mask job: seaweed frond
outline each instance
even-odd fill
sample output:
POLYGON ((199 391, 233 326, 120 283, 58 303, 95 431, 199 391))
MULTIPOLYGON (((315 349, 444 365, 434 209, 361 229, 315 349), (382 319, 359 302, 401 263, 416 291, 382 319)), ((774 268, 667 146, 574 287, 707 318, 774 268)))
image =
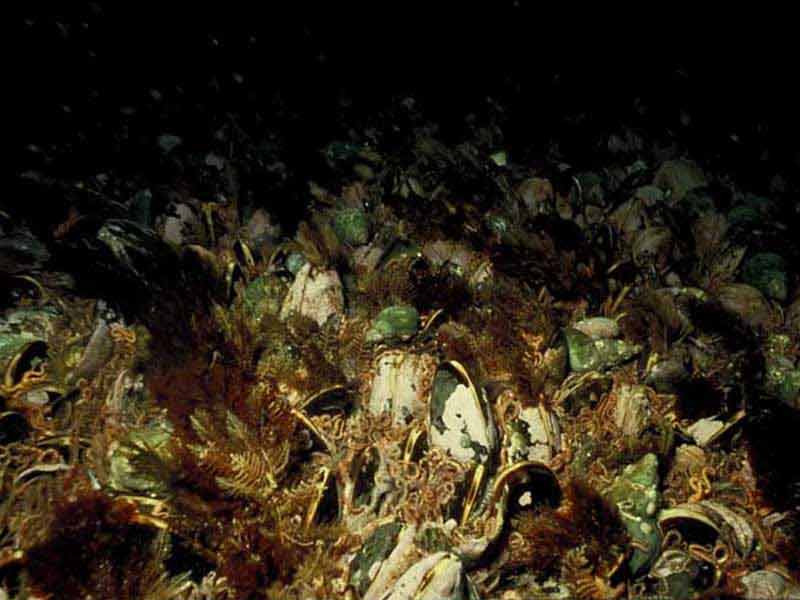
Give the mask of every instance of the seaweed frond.
POLYGON ((260 435, 244 423, 230 411, 224 413, 225 424, 224 431, 214 421, 211 412, 204 410, 197 410, 190 418, 194 431, 202 443, 189 446, 201 466, 209 470, 213 475, 217 484, 225 493, 235 496, 263 501, 267 500, 275 490, 289 463, 290 448, 289 441, 260 435))

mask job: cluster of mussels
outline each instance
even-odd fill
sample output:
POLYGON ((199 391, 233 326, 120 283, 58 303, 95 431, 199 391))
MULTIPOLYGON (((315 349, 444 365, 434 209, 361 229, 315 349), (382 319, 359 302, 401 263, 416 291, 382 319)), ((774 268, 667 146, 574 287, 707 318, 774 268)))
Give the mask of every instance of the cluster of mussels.
MULTIPOLYGON (((363 140, 331 143, 323 153, 336 177, 309 190, 313 208, 291 237, 283 236, 269 212, 222 197, 203 203, 185 189, 161 196, 161 215, 144 224, 131 210, 158 204, 150 191, 137 193, 123 212, 96 217, 73 209, 45 246, 22 225, 5 219, 0 249, 9 305, 0 320, 0 597, 41 598, 456 600, 730 596, 799 598, 797 482, 786 475, 800 403, 800 299, 794 299, 796 249, 780 219, 786 208, 777 200, 742 191, 730 177, 710 175, 688 159, 618 161, 598 171, 580 171, 558 161, 514 163, 485 136, 452 148, 421 127, 404 152, 391 153, 363 140), (53 251, 79 258, 96 279, 96 297, 76 294, 70 276, 47 268, 53 251), (124 295, 101 294, 103 277, 124 295)), ((226 159, 208 154, 203 164, 227 177, 226 159)))

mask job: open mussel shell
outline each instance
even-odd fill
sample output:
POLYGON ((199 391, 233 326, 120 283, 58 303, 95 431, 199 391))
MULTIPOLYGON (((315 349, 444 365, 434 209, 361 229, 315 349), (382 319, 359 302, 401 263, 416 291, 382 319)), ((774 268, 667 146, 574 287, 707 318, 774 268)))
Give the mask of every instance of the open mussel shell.
POLYGON ((730 541, 739 554, 745 557, 750 553, 754 545, 755 539, 753 528, 745 517, 721 503, 709 500, 704 500, 699 503, 708 516, 718 525, 719 529, 725 538, 730 541))
POLYGON ((688 503, 660 511, 658 517, 659 527, 663 533, 673 528, 678 530, 685 539, 700 543, 713 543, 719 535, 734 547, 740 555, 746 557, 752 550, 755 539, 752 527, 746 519, 731 509, 717 502, 705 500, 698 503, 688 503))
POLYGON ((233 245, 234 254, 238 263, 243 269, 247 270, 252 269, 255 265, 255 259, 251 250, 247 243, 241 240, 237 240, 233 245))
POLYGON ((297 420, 309 433, 312 443, 329 454, 333 454, 335 450, 333 443, 323 431, 315 424, 310 415, 329 413, 346 413, 351 410, 352 405, 343 385, 334 385, 318 391, 312 394, 291 408, 292 414, 297 420))
MULTIPOLYGON (((481 496, 467 492, 460 524, 465 525, 474 520, 485 522, 478 537, 462 534, 462 541, 458 548, 460 554, 466 561, 475 561, 481 558, 493 542, 498 539, 510 517, 523 511, 532 509, 543 504, 556 507, 560 504, 562 496, 561 488, 555 475, 547 465, 534 461, 523 461, 507 466, 498 471, 490 481, 474 481, 470 489, 479 489, 485 486, 485 491, 481 496)), ((480 465, 476 470, 476 474, 482 471, 480 465)))
POLYGON ((337 522, 341 516, 341 507, 339 490, 337 484, 336 479, 331 469, 324 467, 321 471, 319 477, 319 481, 316 485, 315 493, 305 515, 303 526, 305 531, 310 531, 311 526, 337 522))
POLYGON ((658 515, 658 526, 664 534, 673 529, 678 530, 684 539, 691 540, 701 543, 713 542, 720 533, 719 529, 715 522, 708 517, 703 509, 699 505, 691 503, 661 510, 658 515))
POLYGON ((319 414, 337 412, 341 412, 348 413, 352 408, 352 402, 347 392, 347 388, 340 384, 335 384, 317 391, 308 396, 300 403, 299 407, 305 412, 309 414, 319 414))
POLYGON ((225 298, 228 303, 232 302, 236 295, 236 286, 241 282, 242 286, 246 286, 246 276, 244 271, 238 262, 234 261, 230 261, 226 266, 224 283, 225 287, 225 298))
POLYGON ((20 382, 25 372, 31 369, 37 362, 45 359, 47 354, 47 345, 44 341, 25 334, 0 334, 0 368, 3 374, 3 385, 9 388, 20 382))
POLYGON ((441 447, 457 460, 465 464, 480 464, 487 463, 495 458, 498 450, 498 437, 492 413, 485 396, 475 385, 464 367, 456 361, 448 361, 439 366, 434 378, 429 405, 429 417, 428 426, 430 447, 441 447))
POLYGON ((351 487, 345 490, 345 503, 357 514, 364 514, 364 518, 373 518, 380 510, 381 504, 388 494, 392 491, 387 472, 386 462, 377 446, 369 446, 359 453, 352 462, 350 476, 351 487))
POLYGON ((22 440, 29 434, 31 428, 24 416, 20 413, 15 411, 5 411, 0 413, 0 444, 8 444, 22 440))
POLYGON ((504 505, 506 512, 506 517, 539 505, 546 504, 554 508, 560 504, 562 497, 562 492, 558 480, 553 472, 546 464, 535 461, 524 461, 502 468, 495 476, 489 501, 490 504, 505 496, 504 505))

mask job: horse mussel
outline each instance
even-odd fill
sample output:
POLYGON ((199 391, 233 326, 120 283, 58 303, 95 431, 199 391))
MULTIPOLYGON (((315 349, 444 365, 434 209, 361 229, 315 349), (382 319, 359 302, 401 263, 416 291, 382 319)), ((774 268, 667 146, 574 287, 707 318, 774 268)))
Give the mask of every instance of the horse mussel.
MULTIPOLYGON (((687 160, 660 162, 631 137, 615 137, 610 149, 632 144, 643 157, 588 172, 570 166, 516 163, 489 128, 472 141, 452 149, 420 125, 404 153, 354 138, 326 146, 331 181, 309 186, 313 209, 296 228, 282 228, 266 206, 251 205, 256 194, 195 198, 183 190, 137 192, 132 200, 167 212, 146 217, 161 233, 109 210, 106 220, 71 211, 50 242, 84 278, 94 259, 102 276, 129 291, 102 294, 102 280, 80 294, 52 283, 46 253, 17 233, 8 238, 2 275, 13 286, 0 321, 0 596, 79 598, 454 600, 740 596, 797 595, 797 478, 781 468, 792 460, 800 400, 797 254, 775 227, 750 217, 780 211, 687 160)), ((226 173, 226 158, 212 152, 199 162, 205 176, 226 173)))

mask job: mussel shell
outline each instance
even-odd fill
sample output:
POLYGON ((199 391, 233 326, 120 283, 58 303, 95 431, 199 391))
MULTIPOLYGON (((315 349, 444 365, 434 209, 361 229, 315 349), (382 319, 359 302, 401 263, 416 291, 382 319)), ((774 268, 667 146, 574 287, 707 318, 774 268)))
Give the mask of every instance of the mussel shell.
POLYGON ((0 369, 3 374, 3 382, 6 387, 12 387, 21 380, 24 373, 32 367, 35 360, 46 358, 48 345, 42 340, 29 335, 21 334, 0 334, 0 369))
POLYGON ((610 338, 616 338, 620 336, 620 328, 617 320, 604 317, 592 317, 580 320, 572 326, 573 328, 587 335, 593 339, 610 338))
POLYGON ((352 477, 354 482, 352 494, 352 503, 354 508, 372 505, 375 501, 374 495, 377 493, 375 482, 375 476, 379 471, 381 464, 381 458, 379 450, 376 447, 372 446, 367 448, 362 452, 358 456, 353 462, 352 469, 353 467, 352 477))
POLYGON ((280 319, 287 319, 291 314, 295 313, 313 320, 321 327, 333 316, 343 314, 344 308, 343 286, 336 270, 315 270, 310 263, 306 263, 298 272, 284 299, 280 314, 280 319))
POLYGON ((491 409, 488 405, 485 395, 476 388, 463 366, 454 360, 440 364, 435 375, 429 405, 429 415, 428 426, 430 446, 442 448, 447 451, 457 460, 463 463, 486 463, 495 458, 498 450, 498 438, 491 409))
POLYGON ((745 283, 754 287, 767 297, 783 302, 787 299, 788 291, 788 281, 786 261, 779 255, 774 253, 765 252, 755 254, 744 263, 742 270, 742 278, 745 283))
POLYGON ((381 567, 397 545, 398 538, 403 527, 401 522, 393 520, 379 526, 366 540, 350 564, 350 584, 356 591, 359 597, 363 597, 381 567))
POLYGON ((546 464, 535 461, 523 461, 500 470, 495 477, 492 489, 492 497, 497 498, 503 493, 507 494, 506 505, 507 517, 532 508, 545 504, 553 508, 558 507, 562 499, 562 491, 557 478, 553 472, 546 464))
POLYGON ((673 237, 671 231, 666 227, 649 227, 639 232, 634 239, 632 246, 632 250, 634 261, 637 265, 642 266, 650 263, 654 263, 660 267, 664 265, 672 246, 673 237))
POLYGON ((769 305, 764 297, 758 289, 743 283, 733 283, 722 286, 718 291, 717 297, 724 310, 741 318, 744 323, 755 328, 769 325, 771 318, 771 313, 769 305))
POLYGON ((738 552, 745 557, 749 554, 754 546, 755 540, 754 532, 752 527, 745 517, 739 514, 721 503, 709 500, 703 500, 699 504, 710 518, 717 524, 721 533, 731 541, 738 552))
POLYGON ((0 444, 8 444, 22 440, 29 434, 31 428, 24 416, 16 411, 5 411, 0 414, 0 444))
POLYGON ((341 243, 353 246, 358 246, 366 244, 369 240, 370 232, 370 226, 368 216, 364 210, 356 208, 344 208, 335 212, 332 225, 337 237, 341 243))
POLYGON ((671 191, 671 202, 680 202, 689 191, 706 186, 708 182, 704 173, 694 162, 682 159, 668 160, 662 164, 654 176, 653 184, 663 189, 667 189, 671 191))
POLYGON ((406 340, 415 335, 419 327, 419 314, 413 306, 391 306, 382 310, 374 320, 371 327, 366 335, 366 342, 371 343, 395 339, 406 340))
POLYGON ((167 453, 173 432, 172 424, 165 419, 159 419, 137 429, 132 430, 118 443, 111 446, 109 450, 109 485, 113 490, 130 493, 165 494, 169 489, 169 482, 162 477, 162 473, 155 469, 144 468, 138 459, 139 456, 153 455, 157 457, 167 453))
POLYGON ((687 503, 671 508, 660 511, 658 518, 659 527, 663 532, 676 527, 683 533, 684 538, 696 543, 713 543, 717 536, 723 536, 726 540, 730 541, 739 554, 745 557, 751 552, 755 542, 753 528, 744 517, 731 509, 717 502, 706 500, 696 503, 687 503))
POLYGON ((82 378, 90 379, 96 375, 113 355, 114 347, 114 343, 110 331, 110 324, 106 319, 99 317, 96 321, 95 327, 76 367, 73 376, 75 380, 82 378))
POLYGON ((567 348, 569 364, 571 370, 577 372, 599 370, 602 364, 602 360, 594 344, 594 340, 583 332, 573 328, 564 328, 563 333, 567 348))
POLYGON ((759 600, 765 598, 770 598, 795 599, 800 598, 800 587, 789 581, 779 573, 766 569, 752 572, 742 577, 741 581, 745 589, 744 598, 755 600, 759 600))
POLYGON ((336 479, 329 468, 324 468, 314 497, 307 510, 304 521, 304 527, 307 532, 313 525, 318 525, 337 522, 341 516, 341 501, 336 479))
POLYGON ((474 495, 468 492, 461 518, 462 525, 474 520, 484 523, 479 537, 472 537, 462 534, 462 540, 458 548, 460 555, 471 564, 481 559, 493 543, 498 540, 509 518, 521 512, 544 504, 554 508, 561 504, 562 492, 557 478, 547 465, 534 461, 523 461, 505 467, 496 473, 490 481, 488 475, 481 464, 476 470, 476 476, 470 489, 478 489, 482 484, 486 491, 472 503, 474 495))
POLYGON ((445 552, 437 552, 422 559, 409 568, 397 581, 390 592, 385 596, 385 600, 469 600, 476 597, 471 587, 461 559, 453 553, 445 552))
POLYGON ((283 300, 288 288, 285 282, 274 274, 265 273, 251 280, 242 293, 242 300, 244 308, 247 314, 256 324, 260 322, 264 315, 277 315, 281 308, 283 300))
POLYGON ((713 543, 721 531, 715 522, 709 518, 700 505, 688 503, 671 508, 661 510, 658 515, 658 524, 663 534, 672 529, 680 531, 684 538, 695 543, 713 543))
POLYGON ((561 448, 561 433, 559 423, 555 414, 541 405, 534 407, 528 407, 521 410, 518 417, 507 424, 504 439, 508 447, 509 459, 512 463, 521 460, 530 460, 548 463, 561 448))
POLYGON ((649 369, 643 382, 660 393, 672 393, 676 392, 678 387, 689 380, 690 375, 686 367, 682 361, 672 358, 668 358, 654 363, 649 369))
POLYGON ((376 362, 367 407, 374 414, 390 412, 395 423, 405 425, 412 419, 425 413, 426 402, 429 395, 436 363, 432 355, 414 354, 403 351, 390 351, 379 356, 376 362))
POLYGON ((384 524, 377 528, 373 534, 391 538, 394 543, 388 556, 384 556, 386 543, 375 540, 376 551, 377 557, 364 556, 362 569, 366 567, 366 574, 359 577, 359 581, 367 580, 368 586, 363 596, 363 600, 384 600, 393 588, 394 584, 418 559, 418 552, 414 542, 417 531, 415 525, 403 525, 396 535, 393 528, 386 528, 379 534, 384 524))

